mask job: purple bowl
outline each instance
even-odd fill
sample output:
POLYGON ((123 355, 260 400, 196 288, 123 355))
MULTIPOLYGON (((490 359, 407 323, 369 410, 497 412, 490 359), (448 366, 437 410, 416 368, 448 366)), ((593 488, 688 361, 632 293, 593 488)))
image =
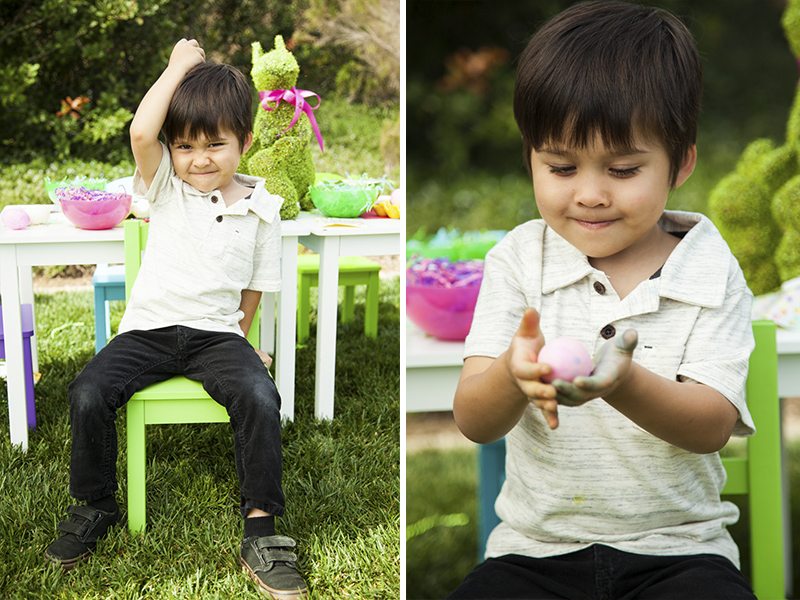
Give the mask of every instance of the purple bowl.
POLYGON ((406 313, 413 323, 427 333, 441 340, 464 340, 469 332, 480 287, 479 283, 474 285, 454 287, 443 287, 407 284, 406 291, 406 313))
POLYGON ((111 229, 120 223, 129 215, 132 201, 132 196, 128 194, 89 190, 85 188, 57 188, 56 194, 63 213, 69 221, 80 229, 95 230, 111 229))

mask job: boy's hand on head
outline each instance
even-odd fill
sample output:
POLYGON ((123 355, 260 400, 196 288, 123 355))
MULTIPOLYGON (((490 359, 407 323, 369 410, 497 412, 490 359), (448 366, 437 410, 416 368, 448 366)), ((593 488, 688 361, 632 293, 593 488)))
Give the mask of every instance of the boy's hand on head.
POLYGON ((572 383, 556 379, 553 384, 557 391, 557 402, 566 406, 579 406, 590 400, 608 395, 615 390, 630 370, 633 352, 638 342, 638 332, 634 329, 627 329, 623 334, 605 342, 595 358, 595 369, 590 376, 577 376, 572 383))
POLYGON ((555 429, 558 424, 556 394, 556 389, 551 385, 542 382, 541 377, 548 374, 551 370, 549 366, 536 361, 539 352, 544 345, 545 340, 539 326, 540 320, 538 312, 533 309, 527 309, 523 315, 519 327, 512 340, 507 355, 507 365, 510 376, 521 392, 541 410, 550 428, 555 429))
POLYGON ((180 68, 187 72, 196 65, 205 62, 205 53, 198 43, 195 39, 188 40, 184 38, 177 42, 172 51, 169 61, 169 65, 180 68))

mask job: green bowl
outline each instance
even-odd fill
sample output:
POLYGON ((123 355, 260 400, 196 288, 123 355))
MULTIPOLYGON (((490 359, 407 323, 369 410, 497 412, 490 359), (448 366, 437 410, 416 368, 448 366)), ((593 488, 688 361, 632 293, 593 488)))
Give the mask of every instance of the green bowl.
POLYGON ((373 184, 350 185, 332 182, 328 184, 324 182, 312 186, 309 191, 312 201, 322 214, 329 217, 348 218, 354 218, 369 210, 376 200, 381 188, 373 184))

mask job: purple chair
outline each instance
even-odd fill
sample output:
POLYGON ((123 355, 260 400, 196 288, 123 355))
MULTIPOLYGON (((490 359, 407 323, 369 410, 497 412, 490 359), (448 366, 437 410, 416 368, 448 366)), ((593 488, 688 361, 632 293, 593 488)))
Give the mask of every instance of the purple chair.
MULTIPOLYGON (((21 316, 23 336, 23 359, 25 378, 27 413, 28 428, 36 428, 36 423, 33 370, 32 365, 31 337, 33 334, 33 317, 32 306, 24 303, 21 307, 21 316)), ((0 359, 5 359, 4 335, 2 318, 0 318, 0 359)), ((2 316, 2 308, 0 305, 0 317, 2 316)))

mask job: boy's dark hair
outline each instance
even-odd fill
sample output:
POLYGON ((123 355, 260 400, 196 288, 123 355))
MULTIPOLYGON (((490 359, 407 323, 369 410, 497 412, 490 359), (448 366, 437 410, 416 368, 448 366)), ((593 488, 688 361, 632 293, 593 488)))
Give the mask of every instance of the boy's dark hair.
POLYGON ((178 86, 170 102, 162 131, 168 145, 177 139, 183 138, 194 139, 203 134, 210 139, 217 136, 221 127, 234 132, 242 149, 248 134, 252 129, 252 100, 250 86, 244 75, 237 69, 229 65, 210 62, 205 62, 197 65, 188 71, 178 86))
POLYGON ((662 9, 615 1, 598 1, 573 5, 553 18, 534 34, 519 59, 514 94, 514 114, 523 138, 525 163, 529 173, 531 152, 547 143, 561 143, 581 149, 592 143, 598 133, 605 146, 621 151, 633 149, 635 132, 664 145, 670 162, 670 186, 674 184, 687 152, 695 142, 702 87, 702 67, 693 36, 679 19, 662 9))

